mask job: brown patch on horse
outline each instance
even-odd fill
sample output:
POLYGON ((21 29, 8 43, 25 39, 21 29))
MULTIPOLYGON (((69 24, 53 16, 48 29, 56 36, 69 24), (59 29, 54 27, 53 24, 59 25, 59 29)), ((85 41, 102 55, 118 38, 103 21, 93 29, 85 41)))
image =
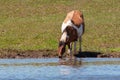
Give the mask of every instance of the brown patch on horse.
POLYGON ((73 24, 79 28, 82 23, 84 22, 83 19, 83 15, 80 11, 76 10, 75 9, 72 19, 73 24))
POLYGON ((84 26, 84 20, 82 12, 78 11, 79 10, 75 10, 73 11, 72 11, 68 13, 67 14, 66 18, 64 19, 64 23, 67 23, 68 20, 71 20, 73 24, 79 28, 82 23, 84 26))
POLYGON ((70 11, 72 12, 67 13, 67 15, 63 22, 66 23, 67 23, 67 21, 72 19, 74 12, 75 11, 70 11))
POLYGON ((66 30, 67 34, 69 37, 70 38, 68 38, 66 43, 68 43, 72 42, 77 41, 78 37, 77 30, 74 28, 70 26, 67 26, 66 30))

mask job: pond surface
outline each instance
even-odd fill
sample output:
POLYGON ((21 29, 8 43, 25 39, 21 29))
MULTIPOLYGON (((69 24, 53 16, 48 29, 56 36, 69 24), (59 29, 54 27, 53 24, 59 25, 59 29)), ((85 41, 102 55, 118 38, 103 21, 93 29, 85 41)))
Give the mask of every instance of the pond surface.
POLYGON ((120 59, 118 58, 84 58, 78 59, 74 62, 75 61, 65 61, 59 62, 59 59, 55 58, 49 58, 45 59, 0 59, 0 80, 120 80, 120 59))

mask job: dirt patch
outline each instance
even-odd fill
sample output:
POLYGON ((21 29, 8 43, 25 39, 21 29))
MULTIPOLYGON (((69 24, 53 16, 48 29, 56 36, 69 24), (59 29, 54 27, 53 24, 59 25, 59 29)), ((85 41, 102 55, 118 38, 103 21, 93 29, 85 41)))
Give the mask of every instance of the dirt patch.
POLYGON ((101 54, 97 57, 101 57, 106 58, 104 57, 111 58, 120 58, 120 52, 111 52, 113 53, 109 53, 105 54, 107 53, 103 54, 101 54))
POLYGON ((29 50, 25 51, 13 50, 8 49, 10 50, 3 49, 5 50, 0 50, 0 58, 39 58, 50 57, 48 58, 53 57, 57 57, 57 52, 54 50, 29 50))
MULTIPOLYGON (((7 49, 3 49, 1 50, 0 51, 0 58, 45 58, 58 57, 57 51, 55 50, 31 50, 23 51, 15 50, 7 49)), ((80 57, 93 57, 106 58, 104 57, 111 58, 120 58, 120 53, 119 52, 115 52, 106 54, 98 52, 94 52, 84 51, 86 52, 82 52, 74 56, 82 58, 80 57)))

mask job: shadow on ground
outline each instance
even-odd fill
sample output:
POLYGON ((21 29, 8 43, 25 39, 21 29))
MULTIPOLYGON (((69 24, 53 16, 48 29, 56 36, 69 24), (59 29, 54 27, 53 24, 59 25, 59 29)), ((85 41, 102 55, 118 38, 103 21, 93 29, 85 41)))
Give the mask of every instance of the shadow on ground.
POLYGON ((99 52, 95 52, 87 51, 83 51, 85 52, 80 52, 77 54, 73 56, 77 57, 81 57, 79 58, 84 57, 99 57, 99 55, 103 53, 99 52))

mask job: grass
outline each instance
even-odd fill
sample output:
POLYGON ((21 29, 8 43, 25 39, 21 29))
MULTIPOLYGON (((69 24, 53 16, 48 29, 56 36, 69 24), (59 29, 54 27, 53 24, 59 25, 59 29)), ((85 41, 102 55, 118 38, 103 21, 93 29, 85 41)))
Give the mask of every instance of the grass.
POLYGON ((86 27, 85 28, 85 33, 83 37, 83 50, 86 51, 96 51, 105 53, 112 52, 120 52, 120 19, 119 15, 120 13, 120 9, 119 0, 80 0, 52 0, 0 0, 0 49, 5 49, 26 50, 34 50, 47 49, 56 50, 58 45, 58 41, 60 37, 61 33, 60 31, 61 29, 61 24, 65 17, 67 12, 68 12, 75 9, 81 10, 84 14, 86 27))

